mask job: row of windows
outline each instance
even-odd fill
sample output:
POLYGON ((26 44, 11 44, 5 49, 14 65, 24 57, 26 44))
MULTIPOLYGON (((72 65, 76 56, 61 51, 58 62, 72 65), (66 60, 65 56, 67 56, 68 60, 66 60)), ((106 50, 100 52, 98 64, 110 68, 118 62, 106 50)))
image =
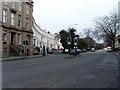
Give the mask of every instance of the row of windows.
MULTIPOLYGON (((11 11, 10 19, 11 23, 10 21, 11 25, 15 25, 15 19, 16 21, 15 16, 16 14, 12 12, 11 11)), ((7 10, 3 10, 3 23, 7 23, 7 10)), ((21 26, 22 16, 20 15, 18 15, 18 26, 21 26)), ((29 18, 27 16, 26 18, 26 29, 28 29, 29 22, 29 18)))
MULTIPOLYGON (((3 44, 6 44, 7 40, 7 32, 4 30, 3 29, 2 38, 3 44)), ((16 41, 17 45, 20 45, 21 43, 21 34, 19 33, 15 35, 17 35, 16 41)))
MULTIPOLYGON (((22 9, 22 4, 21 0, 18 0, 18 11, 20 11, 21 13, 22 9)), ((29 14, 30 5, 27 3, 26 4, 26 14, 29 14)), ((11 8, 15 9, 15 2, 16 1, 12 0, 11 4, 11 8)), ((7 1, 5 0, 4 0, 3 4, 6 5, 7 5, 7 1)))

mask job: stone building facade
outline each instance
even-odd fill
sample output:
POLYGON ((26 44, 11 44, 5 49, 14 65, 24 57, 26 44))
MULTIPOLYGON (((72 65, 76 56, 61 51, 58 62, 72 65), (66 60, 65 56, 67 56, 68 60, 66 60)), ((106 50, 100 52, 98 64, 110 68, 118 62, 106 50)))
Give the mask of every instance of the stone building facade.
POLYGON ((33 42, 32 44, 33 39, 32 22, 33 3, 33 1, 31 0, 16 0, 18 1, 13 0, 10 2, 1 2, 2 6, 2 11, 1 9, 2 16, 2 20, 0 28, 0 30, 2 33, 2 57, 16 56, 27 55, 32 55, 33 49, 33 42))
POLYGON ((38 47, 36 48, 40 49, 41 52, 42 49, 44 45, 46 48, 53 49, 59 49, 63 48, 61 42, 60 44, 60 39, 58 34, 56 33, 54 34, 48 31, 45 31, 47 30, 40 28, 36 23, 34 18, 33 21, 32 29, 34 33, 33 36, 33 46, 38 47))

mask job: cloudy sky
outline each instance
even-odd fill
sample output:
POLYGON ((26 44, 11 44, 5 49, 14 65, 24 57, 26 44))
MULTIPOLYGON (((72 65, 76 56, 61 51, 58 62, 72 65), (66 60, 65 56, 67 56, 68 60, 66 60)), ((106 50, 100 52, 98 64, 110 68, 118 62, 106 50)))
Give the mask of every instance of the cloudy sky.
POLYGON ((94 27, 94 23, 93 22, 95 18, 100 17, 106 15, 107 15, 112 11, 116 9, 117 10, 118 5, 118 1, 120 1, 120 0, 33 0, 34 2, 34 8, 33 15, 37 24, 41 27, 53 33, 59 32, 60 30, 70 28, 68 27, 72 27, 76 28, 78 33, 84 28, 94 27), (78 25, 75 25, 76 24, 78 25))

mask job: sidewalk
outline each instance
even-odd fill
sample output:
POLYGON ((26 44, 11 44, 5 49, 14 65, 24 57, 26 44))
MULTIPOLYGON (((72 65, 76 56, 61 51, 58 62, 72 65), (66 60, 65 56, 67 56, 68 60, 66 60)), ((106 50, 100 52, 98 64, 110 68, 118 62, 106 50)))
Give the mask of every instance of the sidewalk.
POLYGON ((33 55, 31 56, 23 56, 13 57, 15 56, 12 57, 2 58, 2 60, 0 60, 1 62, 8 61, 16 60, 25 59, 33 58, 42 57, 44 55, 33 55))

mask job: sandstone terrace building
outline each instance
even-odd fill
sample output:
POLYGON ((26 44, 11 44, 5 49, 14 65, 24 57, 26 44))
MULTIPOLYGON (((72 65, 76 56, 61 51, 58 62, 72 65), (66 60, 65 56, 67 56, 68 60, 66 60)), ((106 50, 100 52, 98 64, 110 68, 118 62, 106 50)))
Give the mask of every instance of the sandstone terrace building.
POLYGON ((2 39, 2 43, 0 44, 1 54, 2 52, 1 56, 4 57, 17 56, 28 55, 32 55, 33 53, 33 38, 32 23, 32 19, 33 5, 33 1, 31 0, 18 0, 17 2, 14 0, 10 1, 12 2, 0 2, 0 6, 3 6, 1 7, 0 7, 0 11, 2 18, 0 20, 0 32, 2 39))

